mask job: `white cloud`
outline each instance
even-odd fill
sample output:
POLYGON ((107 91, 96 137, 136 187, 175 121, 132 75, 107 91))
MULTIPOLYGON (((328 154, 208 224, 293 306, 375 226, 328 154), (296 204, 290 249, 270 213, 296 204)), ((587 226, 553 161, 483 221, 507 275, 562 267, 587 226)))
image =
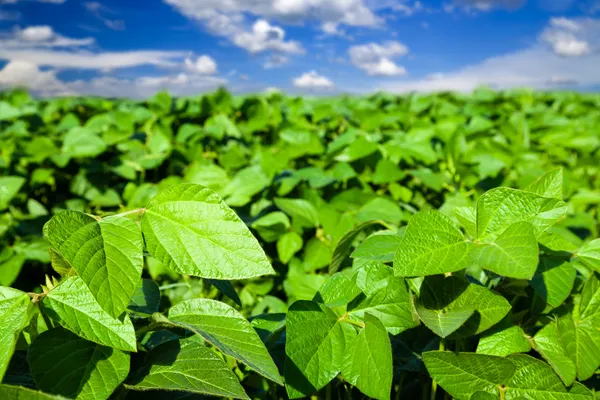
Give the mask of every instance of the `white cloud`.
POLYGON ((310 21, 316 21, 324 23, 330 22, 352 26, 375 26, 382 22, 364 0, 234 0, 205 0, 201 1, 189 0, 164 0, 178 9, 182 14, 205 23, 209 22, 209 18, 217 16, 225 16, 238 22, 243 21, 243 14, 247 13, 260 18, 269 18, 288 23, 294 23, 298 24, 310 21))
POLYGON ((30 26, 23 29, 16 27, 10 35, 4 37, 0 37, 0 50, 7 49, 17 49, 21 50, 35 48, 70 47, 80 47, 92 45, 95 41, 90 37, 78 39, 71 38, 60 35, 54 32, 51 26, 44 25, 30 26))
POLYGON ((210 57, 206 55, 198 56, 194 62, 191 58, 186 58, 184 63, 187 70, 191 72, 200 74, 205 75, 209 75, 217 73, 217 65, 215 61, 210 57))
POLYGON ((546 88, 549 83, 557 84, 557 79, 563 82, 576 81, 581 85, 600 85, 600 75, 597 71, 600 64, 600 55, 596 54, 577 61, 555 55, 553 52, 537 47, 528 49, 487 59, 477 64, 463 68, 453 72, 442 74, 438 74, 417 80, 398 81, 391 83, 387 82, 379 89, 394 92, 423 91, 427 92, 444 91, 470 91, 481 85, 487 85, 499 89, 518 87, 546 88))
POLYGON ((179 73, 175 75, 159 76, 145 76, 130 80, 108 76, 104 76, 85 81, 81 80, 66 82, 57 78, 56 71, 41 71, 37 65, 23 61, 10 61, 0 72, 0 89, 19 87, 27 88, 37 95, 44 97, 51 96, 78 95, 93 95, 109 97, 126 97, 146 98, 161 90, 167 90, 174 95, 191 95, 213 90, 220 86, 225 85, 227 81, 219 77, 194 74, 179 73))
POLYGON ((2 49, 0 46, 0 59, 26 61, 41 66, 49 66, 63 68, 84 69, 107 70, 132 67, 143 65, 151 65, 167 67, 176 67, 180 65, 184 57, 188 55, 188 52, 166 51, 144 51, 110 52, 95 53, 87 51, 72 52, 37 49, 26 50, 12 49, 2 49))
POLYGON ((397 65, 392 59, 396 57, 400 57, 408 53, 408 47, 397 41, 389 41, 382 44, 372 43, 350 47, 348 52, 353 65, 362 70, 371 76, 392 76, 405 75, 406 71, 404 67, 397 65))
POLYGON ((240 32, 233 35, 232 38, 233 43, 240 47, 245 49, 251 53, 260 53, 268 50, 285 53, 303 53, 304 51, 300 43, 296 41, 285 41, 285 32, 282 28, 269 24, 265 19, 260 19, 254 23, 250 32, 240 32))
POLYGON ((25 29, 18 32, 18 37, 26 41, 35 42, 42 42, 50 40, 54 35, 53 29, 49 26, 30 26, 25 29))
POLYGON ((279 67, 286 64, 290 61, 289 57, 279 54, 271 54, 263 65, 264 69, 271 69, 279 67))
POLYGON ((11 61, 0 70, 0 88, 8 89, 6 88, 21 87, 31 89, 42 95, 52 95, 64 93, 66 89, 65 85, 57 79, 55 71, 41 71, 35 64, 24 61, 11 61))
POLYGON ((567 57, 579 57, 589 54, 592 50, 591 40, 600 38, 600 20, 596 20, 589 18, 575 20, 566 18, 552 18, 550 22, 550 26, 545 29, 540 36, 541 41, 547 43, 552 49, 556 55, 567 57))
POLYGON ((305 73, 298 77, 293 80, 293 85, 298 88, 309 89, 324 89, 333 88, 334 84, 327 78, 318 74, 315 70, 305 73))

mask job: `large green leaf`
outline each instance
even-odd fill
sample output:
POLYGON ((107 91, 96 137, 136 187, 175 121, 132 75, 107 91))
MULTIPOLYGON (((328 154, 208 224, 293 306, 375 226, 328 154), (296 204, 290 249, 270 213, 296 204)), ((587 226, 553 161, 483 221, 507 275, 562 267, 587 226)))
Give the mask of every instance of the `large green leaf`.
POLYGON ((547 325, 537 332, 534 338, 534 347, 552 367, 561 379, 565 385, 570 386, 575 380, 577 373, 576 364, 567 353, 566 347, 570 343, 564 343, 563 339, 570 339, 576 336, 574 324, 567 322, 560 324, 560 329, 558 322, 553 322, 547 325))
POLYGON ((483 391, 495 395, 498 399, 500 395, 500 387, 512 377, 516 369, 514 363, 501 357, 468 353, 458 353, 439 351, 423 352, 423 360, 430 375, 441 387, 458 400, 468 400, 474 392, 483 391))
POLYGON ((366 314, 364 320, 365 326, 356 337, 347 350, 342 368, 342 374, 347 381, 358 388, 361 392, 370 397, 381 400, 389 399, 392 385, 393 371, 391 346, 387 331, 381 322, 371 314, 366 314))
POLYGON ((473 262, 483 268, 494 272, 500 275, 520 279, 531 279, 535 273, 538 263, 538 253, 539 251, 532 225, 527 222, 518 222, 510 226, 491 243, 480 243, 475 245, 472 249, 471 253, 473 262))
MULTIPOLYGON (((249 399, 235 374, 231 371, 225 362, 212 350, 192 338, 176 341, 170 341, 156 347, 150 352, 144 365, 138 370, 133 373, 127 388, 140 391, 157 390, 178 391, 216 396, 227 398, 249 399)), ((150 393, 147 397, 153 397, 150 393)))
POLYGON ((258 242, 240 219, 222 200, 218 195, 211 190, 200 185, 188 184, 180 184, 160 192, 149 204, 142 218, 142 230, 148 252, 165 266, 183 274, 223 280, 244 279, 275 273, 258 242))
POLYGON ((359 258, 371 261, 385 262, 389 262, 393 261, 396 252, 402 240, 402 236, 395 234, 388 234, 382 233, 380 234, 375 234, 369 237, 360 243, 352 253, 350 256, 353 258, 359 258))
POLYGON ((522 354, 515 354, 507 358, 516 365, 516 370, 514 374, 506 384, 505 400, 521 399, 544 400, 550 399, 563 400, 592 400, 594 396, 591 391, 579 383, 575 383, 570 389, 565 386, 558 377, 547 364, 530 356, 522 354))
POLYGON ((134 328, 128 315, 124 313, 116 319, 101 308, 88 288, 81 278, 74 276, 66 279, 46 295, 42 302, 42 311, 67 329, 83 338, 96 343, 122 350, 135 352, 137 348, 134 328))
POLYGON ((14 351, 17 340, 21 332, 27 325, 31 317, 30 312, 30 308, 31 304, 29 296, 25 293, 16 289, 0 286, 0 347, 2 350, 0 353, 0 379, 4 376, 14 351))
POLYGON ((169 320, 174 323, 196 333, 204 338, 225 353, 241 361, 261 374, 279 384, 283 384, 276 366, 260 338, 247 320, 236 310, 224 303, 208 299, 194 299, 179 303, 169 310, 169 320))
MULTIPOLYGON (((457 276, 446 277, 439 275, 426 278, 421 286, 419 300, 421 307, 443 314, 439 318, 443 318, 444 313, 461 312, 452 316, 457 317, 467 313, 470 308, 475 310, 474 314, 469 318, 454 332, 453 337, 468 337, 483 332, 502 320, 511 308, 510 303, 500 295, 478 284, 470 283, 465 279, 457 276)), ((448 321, 454 324, 459 321, 448 321)))
POLYGON ((82 281, 86 283, 94 297, 102 307, 106 311, 113 316, 119 316, 126 308, 140 281, 143 267, 143 242, 139 227, 133 221, 117 215, 98 219, 83 213, 69 210, 58 213, 44 225, 44 236, 51 244, 55 252, 75 270, 82 281))
POLYGON ((297 301, 290 306, 286 319, 286 353, 287 357, 285 365, 286 388, 290 398, 298 398, 306 396, 318 390, 328 384, 337 374, 341 372, 346 352, 356 335, 355 329, 349 324, 343 322, 333 311, 323 304, 310 301, 297 301))
POLYGON ((456 331, 458 329, 474 314, 475 310, 474 305, 469 305, 462 308, 458 308, 454 307, 450 310, 432 310, 417 304, 416 310, 422 322, 437 335, 443 338, 445 338, 456 331))
POLYGON ((0 384, 0 392, 5 400, 67 400, 67 398, 60 396, 56 396, 20 386, 15 386, 4 384, 0 384))
POLYGON ((354 280, 350 279, 340 272, 333 275, 322 285, 317 294, 313 300, 323 303, 330 307, 340 307, 346 305, 360 294, 363 292, 361 290, 356 284, 354 280))
POLYGON ((532 224, 535 235, 539 235, 550 227, 567 212, 567 205, 561 200, 553 198, 543 197, 534 193, 502 187, 489 190, 477 200, 477 238, 481 240, 492 241, 500 235, 510 226, 518 222, 528 222, 532 224))
POLYGON ((595 239, 591 241, 584 244, 579 250, 576 254, 577 259, 579 259, 583 264, 596 271, 600 272, 600 239, 595 239))
POLYGON ((415 314, 410 293, 407 287, 405 280, 399 277, 395 277, 392 268, 382 264, 371 264, 360 269, 354 276, 355 283, 363 293, 354 299, 348 306, 348 311, 350 315, 360 319, 364 318, 365 313, 369 313, 379 319, 391 334, 398 334, 407 329, 413 328, 418 325, 418 318, 415 314))
POLYGON ((544 197, 555 198, 561 200, 563 199, 563 172, 562 168, 557 168, 546 173, 530 184, 523 190, 532 192, 544 197))
POLYGON ((468 252, 469 246, 463 234, 448 217, 436 211, 421 211, 414 215, 410 220, 399 246, 394 259, 394 271, 397 276, 425 276, 457 271, 466 267, 469 263, 468 252))
POLYGON ((545 257, 540 259, 540 263, 535 275, 530 283, 536 292, 551 306, 556 308, 562 304, 568 297, 573 287, 576 277, 576 270, 570 262, 559 259, 545 257))
POLYGON ((458 400, 469 400, 474 393, 485 392, 499 398, 507 400, 527 399, 536 400, 593 400, 593 394, 583 386, 576 384, 569 390, 547 364, 527 355, 512 355, 506 358, 494 356, 470 353, 457 353, 437 351, 423 353, 423 358, 428 371, 434 380, 451 395, 458 400))
POLYGON ((129 372, 130 355, 123 351, 104 346, 85 340, 62 328, 54 328, 39 335, 32 344, 27 355, 31 373, 38 387, 45 392, 60 395, 71 398, 95 400, 103 400, 109 398, 112 393, 125 379, 129 372))
POLYGON ((525 333, 521 327, 516 325, 505 318, 504 320, 483 334, 480 339, 477 348, 477 353, 498 356, 507 356, 516 353, 525 353, 531 351, 531 344, 525 333))

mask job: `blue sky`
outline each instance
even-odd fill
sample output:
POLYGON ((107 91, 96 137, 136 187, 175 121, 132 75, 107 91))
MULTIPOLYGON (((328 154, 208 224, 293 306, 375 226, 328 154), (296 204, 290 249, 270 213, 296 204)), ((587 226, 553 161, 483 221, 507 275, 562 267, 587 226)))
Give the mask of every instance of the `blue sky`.
POLYGON ((543 89, 597 90, 600 85, 600 0, 166 0, 111 0, 89 1, 63 0, 0 0, 0 88, 23 86, 42 96, 73 94, 144 97, 164 88, 178 95, 194 94, 225 86, 235 92, 258 92, 275 88, 292 93, 368 93, 379 90, 397 92, 451 90, 468 91, 479 85, 486 84, 500 89, 525 86, 543 89))

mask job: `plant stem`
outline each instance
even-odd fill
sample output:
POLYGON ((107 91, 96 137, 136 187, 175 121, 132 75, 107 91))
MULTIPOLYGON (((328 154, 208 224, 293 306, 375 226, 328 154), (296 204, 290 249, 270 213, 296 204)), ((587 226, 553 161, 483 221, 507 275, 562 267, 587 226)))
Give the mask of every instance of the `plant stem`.
POLYGON ((176 283, 164 285, 159 287, 160 292, 161 291, 173 288, 187 286, 185 287, 189 286, 189 284, 185 282, 178 282, 180 283, 176 283))
POLYGON ((147 210, 144 208, 137 208, 139 209, 130 210, 122 213, 116 214, 115 215, 121 216, 125 216, 129 215, 134 214, 142 215, 147 210))

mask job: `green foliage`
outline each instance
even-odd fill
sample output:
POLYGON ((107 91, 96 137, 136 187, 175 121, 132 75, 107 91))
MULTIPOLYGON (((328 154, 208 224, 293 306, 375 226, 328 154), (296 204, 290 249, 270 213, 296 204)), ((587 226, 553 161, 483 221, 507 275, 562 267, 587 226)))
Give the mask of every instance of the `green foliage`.
POLYGON ((600 245, 598 237, 600 97, 595 94, 545 93, 520 90, 502 93, 481 89, 470 95, 451 94, 395 96, 381 93, 367 98, 293 98, 276 94, 236 97, 224 91, 191 98, 173 98, 163 92, 146 101, 69 98, 38 101, 19 91, 0 94, 0 393, 2 399, 36 399, 237 398, 241 399, 346 398, 592 400, 600 388, 600 245))

